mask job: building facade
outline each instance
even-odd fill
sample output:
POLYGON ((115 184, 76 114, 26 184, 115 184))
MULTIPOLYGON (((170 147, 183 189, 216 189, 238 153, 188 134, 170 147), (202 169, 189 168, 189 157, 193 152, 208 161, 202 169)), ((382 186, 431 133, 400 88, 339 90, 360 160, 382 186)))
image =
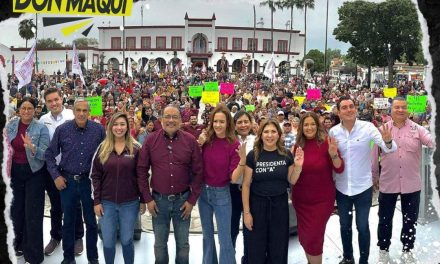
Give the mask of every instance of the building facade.
MULTIPOLYGON (((290 61, 291 72, 295 73, 297 62, 303 58, 304 36, 299 30, 293 30, 273 29, 273 49, 272 45, 270 28, 237 27, 225 26, 217 26, 215 14, 210 18, 190 18, 186 13, 183 25, 104 27, 99 27, 99 47, 78 48, 79 53, 83 53, 86 59, 84 65, 86 69, 98 68, 105 69, 122 70, 128 66, 128 60, 132 61, 133 68, 139 63, 146 70, 158 65, 161 70, 173 68, 177 65, 184 65, 188 67, 210 67, 216 71, 235 72, 262 72, 266 63, 270 60, 273 51, 278 73, 284 73, 289 67, 285 65, 290 61), (289 38, 291 38, 290 51, 289 50, 289 38)), ((50 73, 72 69, 70 63, 72 54, 71 50, 62 48, 58 49, 38 50, 38 70, 50 73)), ((9 58, 10 64, 6 63, 7 71, 12 72, 15 64, 25 57, 29 49, 19 48, 10 48, 13 58, 9 58)))

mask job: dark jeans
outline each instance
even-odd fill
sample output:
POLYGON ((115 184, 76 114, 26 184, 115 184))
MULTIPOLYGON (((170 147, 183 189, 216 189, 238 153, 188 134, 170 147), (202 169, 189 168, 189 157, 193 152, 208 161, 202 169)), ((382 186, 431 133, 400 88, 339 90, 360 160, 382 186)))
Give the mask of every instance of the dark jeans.
MULTIPOLYGON (((48 195, 51 205, 50 213, 51 221, 51 227, 50 234, 52 238, 60 242, 62 238, 62 213, 63 215, 61 204, 60 191, 56 187, 53 179, 48 171, 44 168, 44 177, 45 189, 48 195)), ((84 232, 82 213, 81 204, 78 199, 76 214, 75 231, 75 240, 83 238, 84 232)))
MULTIPOLYGON (((234 249, 236 246, 236 242, 239 232, 240 225, 240 221, 242 214, 243 210, 242 197, 241 186, 238 184, 230 184, 230 190, 232 206, 231 229, 231 236, 234 249)), ((247 252, 246 245, 247 247, 245 232, 243 232, 244 251, 243 254, 242 260, 242 264, 246 264, 247 262, 247 252)), ((244 223, 243 226, 244 228, 244 223)))
POLYGON ((11 211, 11 218, 13 223, 15 236, 14 243, 15 250, 22 250, 26 261, 30 263, 40 263, 44 261, 43 248, 43 229, 44 195, 44 190, 43 169, 33 173, 28 164, 17 164, 13 163, 11 170, 11 185, 13 196, 11 211))
POLYGON ((381 250, 387 250, 388 252, 391 243, 393 219, 397 198, 400 194, 401 198, 402 220, 403 221, 400 239, 403 245, 403 251, 409 251, 413 249, 416 236, 416 228, 418 216, 420 199, 420 191, 405 194, 395 193, 379 193, 379 209, 378 216, 379 214, 378 235, 378 245, 381 250))
POLYGON ((64 260, 74 260, 74 254, 75 231, 76 213, 78 201, 79 199, 82 205, 84 220, 86 227, 86 244, 87 260, 93 260, 98 259, 97 246, 97 226, 93 202, 91 195, 91 180, 86 175, 79 180, 74 180, 73 177, 65 176, 67 183, 67 187, 60 192, 61 201, 64 214, 62 232, 62 236, 64 255, 64 260))
POLYGON ((338 191, 336 193, 336 197, 340 220, 340 230, 343 247, 343 256, 347 259, 353 259, 352 230, 352 225, 353 215, 352 210, 354 205, 356 216, 356 225, 358 232, 358 238, 360 255, 359 264, 364 264, 368 262, 370 247, 370 234, 368 216, 369 218, 369 213, 372 203, 372 186, 369 189, 359 194, 352 196, 345 195, 338 191))
POLYGON ((288 258, 289 223, 288 196, 287 193, 277 196, 265 197, 256 195, 252 193, 250 195, 250 209, 253 219, 253 231, 246 230, 248 250, 248 263, 257 264, 287 264, 288 258))

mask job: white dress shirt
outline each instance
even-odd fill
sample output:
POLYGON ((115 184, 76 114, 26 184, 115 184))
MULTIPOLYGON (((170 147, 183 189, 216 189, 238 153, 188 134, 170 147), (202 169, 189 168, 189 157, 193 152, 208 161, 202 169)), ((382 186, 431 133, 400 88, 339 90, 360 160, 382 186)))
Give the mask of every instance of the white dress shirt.
POLYGON ((372 149, 370 145, 371 141, 373 141, 386 153, 397 151, 397 146, 394 140, 392 142, 392 146, 389 150, 386 145, 379 130, 371 123, 366 121, 356 120, 350 133, 342 124, 342 122, 330 129, 329 134, 330 136, 335 137, 338 143, 338 148, 343 159, 344 160, 345 168, 343 172, 339 174, 334 172, 334 177, 337 190, 342 193, 349 196, 353 196, 363 192, 372 186, 371 153, 372 149))
MULTIPOLYGON (((52 140, 55 131, 58 126, 66 122, 67 121, 72 120, 74 119, 74 115, 72 110, 71 109, 63 108, 62 112, 58 115, 59 116, 54 117, 51 112, 49 112, 40 117, 39 122, 43 124, 48 128, 49 132, 50 140, 52 140)), ((56 158, 57 163, 58 165, 61 159, 61 154, 59 154, 56 158)))

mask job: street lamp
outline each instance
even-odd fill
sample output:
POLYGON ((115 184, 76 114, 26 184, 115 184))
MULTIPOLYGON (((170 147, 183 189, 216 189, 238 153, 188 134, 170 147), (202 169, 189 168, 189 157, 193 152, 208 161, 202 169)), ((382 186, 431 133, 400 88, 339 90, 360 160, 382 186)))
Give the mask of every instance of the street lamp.
POLYGON ((143 10, 144 8, 148 10, 150 9, 150 5, 148 3, 144 4, 142 4, 146 1, 141 1, 142 5, 141 3, 141 26, 143 26, 143 10))
POLYGON ((123 18, 123 23, 121 27, 120 25, 120 29, 122 32, 122 37, 123 35, 122 44, 123 60, 123 71, 125 74, 125 16, 121 17, 123 18))

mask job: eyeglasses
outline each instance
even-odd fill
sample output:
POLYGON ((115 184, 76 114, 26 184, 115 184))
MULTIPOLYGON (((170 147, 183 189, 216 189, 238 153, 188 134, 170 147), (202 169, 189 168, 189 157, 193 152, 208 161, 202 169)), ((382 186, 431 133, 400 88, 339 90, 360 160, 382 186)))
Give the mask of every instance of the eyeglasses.
POLYGON ((30 107, 21 107, 20 110, 25 111, 32 111, 36 108, 30 107))
POLYGON ((163 118, 167 120, 172 120, 172 119, 176 120, 180 120, 181 117, 178 115, 164 115, 163 118))

